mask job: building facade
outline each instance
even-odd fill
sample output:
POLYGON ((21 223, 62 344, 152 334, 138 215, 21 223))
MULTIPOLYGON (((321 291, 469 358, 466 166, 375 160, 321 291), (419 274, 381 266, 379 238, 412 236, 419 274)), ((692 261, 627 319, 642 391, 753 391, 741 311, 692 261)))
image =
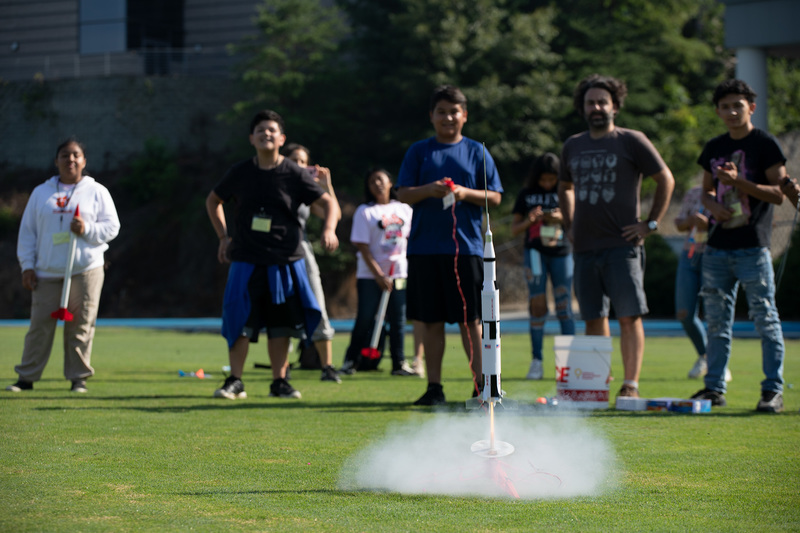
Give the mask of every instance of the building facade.
POLYGON ((0 79, 10 81, 63 79, 108 76, 182 75, 228 77, 232 61, 226 46, 256 32, 253 20, 257 13, 258 0, 105 0, 4 0, 0 5, 0 79))

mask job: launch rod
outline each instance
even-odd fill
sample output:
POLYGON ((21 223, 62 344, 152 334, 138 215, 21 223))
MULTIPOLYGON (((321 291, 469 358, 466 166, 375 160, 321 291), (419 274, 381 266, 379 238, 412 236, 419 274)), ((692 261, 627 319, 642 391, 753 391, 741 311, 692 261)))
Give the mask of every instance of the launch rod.
POLYGON ((496 455, 497 452, 495 446, 494 416, 494 402, 489 400, 489 407, 490 429, 490 446, 488 451, 489 455, 496 455))
POLYGON ((488 178, 486 168, 486 153, 485 142, 482 143, 483 149, 483 156, 484 176, 485 210, 486 214, 487 226, 488 229, 490 226, 489 222, 488 199, 488 178))

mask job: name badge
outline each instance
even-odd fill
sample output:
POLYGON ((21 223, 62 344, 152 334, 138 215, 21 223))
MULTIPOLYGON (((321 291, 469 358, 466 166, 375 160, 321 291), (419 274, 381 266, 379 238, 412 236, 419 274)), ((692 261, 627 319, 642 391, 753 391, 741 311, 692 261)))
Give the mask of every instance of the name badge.
POLYGON ((556 238, 556 226, 549 226, 545 225, 540 228, 540 236, 544 238, 556 238))
POLYGON ((254 231, 269 233, 271 229, 271 217, 262 216, 254 215, 252 219, 251 228, 254 231))
POLYGON ((52 239, 53 245, 58 245, 68 243, 70 239, 70 235, 69 232, 60 232, 52 234, 52 239))
POLYGON ((443 209, 448 209, 454 204, 455 200, 454 194, 455 193, 451 192, 444 197, 443 198, 443 209))

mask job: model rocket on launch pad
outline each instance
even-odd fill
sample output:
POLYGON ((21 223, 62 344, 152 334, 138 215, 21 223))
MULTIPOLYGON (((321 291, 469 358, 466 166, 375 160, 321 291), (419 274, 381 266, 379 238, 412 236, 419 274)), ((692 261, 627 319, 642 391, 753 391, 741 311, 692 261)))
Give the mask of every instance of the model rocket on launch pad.
POLYGON ((499 304, 499 293, 496 280, 496 259, 491 230, 488 224, 488 213, 487 216, 487 230, 485 234, 483 266, 484 279, 481 293, 482 313, 482 330, 481 348, 482 362, 481 391, 478 396, 467 401, 467 408, 476 409, 482 406, 500 404, 507 408, 516 407, 516 402, 509 400, 504 400, 501 385, 501 350, 499 304))
POLYGON ((481 440, 472 444, 471 451, 478 455, 494 458, 511 454, 515 447, 509 443, 495 440, 494 421, 494 408, 499 403, 505 408, 517 408, 517 403, 510 400, 504 400, 501 384, 501 355, 499 301, 499 291, 497 287, 496 260, 488 209, 488 181, 486 175, 486 157, 484 144, 484 178, 486 209, 486 230, 484 242, 483 273, 483 282, 481 294, 482 315, 482 336, 481 340, 482 370, 480 393, 475 397, 466 401, 466 409, 487 408, 489 416, 489 440, 481 440))
POLYGON ((484 276, 481 295, 482 305, 482 337, 481 341, 482 355, 482 387, 479 395, 466 401, 467 409, 487 408, 489 416, 489 439, 476 441, 470 448, 473 453, 490 458, 500 457, 513 453, 515 448, 509 443, 495 439, 494 422, 494 408, 499 403, 505 408, 517 408, 517 403, 510 400, 504 400, 501 384, 501 354, 499 308, 499 292, 496 281, 496 260, 491 231, 489 224, 487 211, 487 230, 485 235, 483 264, 484 276))

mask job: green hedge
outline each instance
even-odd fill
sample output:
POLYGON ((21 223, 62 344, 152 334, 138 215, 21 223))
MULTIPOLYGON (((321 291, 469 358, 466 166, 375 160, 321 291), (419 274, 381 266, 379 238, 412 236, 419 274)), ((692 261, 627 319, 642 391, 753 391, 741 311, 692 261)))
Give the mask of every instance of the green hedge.
POLYGON ((783 255, 775 259, 774 263, 774 267, 776 275, 776 283, 780 283, 776 287, 776 303, 782 320, 795 320, 800 319, 800 231, 795 230, 792 235, 785 266, 783 268, 783 278, 779 280, 780 275, 781 263, 784 257, 783 255))
MULTIPOLYGON (((645 244, 646 256, 646 264, 644 284, 650 310, 649 318, 674 318, 674 301, 675 281, 678 259, 663 236, 656 234, 648 237, 645 244)), ((800 231, 794 230, 783 270, 783 274, 780 280, 781 263, 784 259, 783 255, 776 258, 773 263, 776 279, 776 303, 782 320, 800 320, 800 231)), ((735 313, 737 319, 749 319, 746 296, 740 286, 735 313)))
POLYGON ((650 312, 648 318, 673 318, 675 314, 674 304, 675 282, 678 260, 673 250, 664 238, 658 234, 652 234, 645 240, 645 251, 646 257, 644 283, 644 287, 650 312))

